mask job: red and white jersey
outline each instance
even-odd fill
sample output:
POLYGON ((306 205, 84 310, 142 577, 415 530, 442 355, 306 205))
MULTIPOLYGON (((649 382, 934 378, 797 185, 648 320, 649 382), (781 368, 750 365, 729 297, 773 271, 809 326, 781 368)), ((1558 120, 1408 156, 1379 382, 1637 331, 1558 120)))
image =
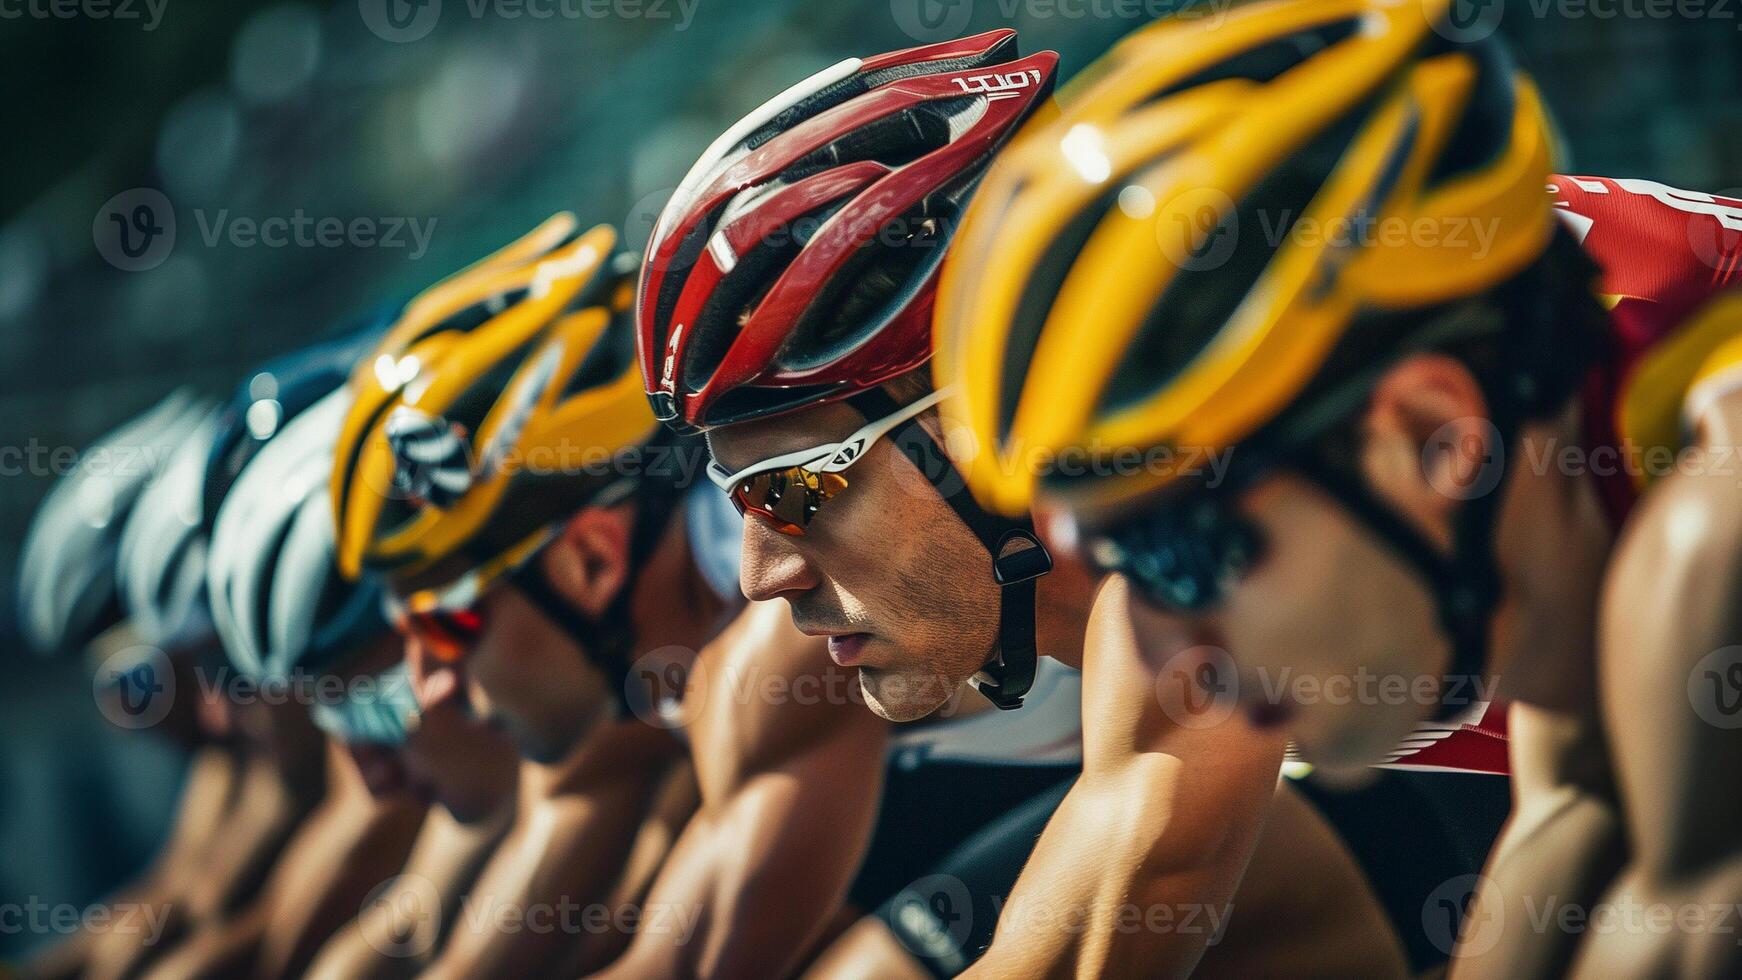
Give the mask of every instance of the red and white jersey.
MULTIPOLYGON (((1633 454, 1655 447, 1682 448, 1696 390, 1710 394, 1716 386, 1735 383, 1742 360, 1742 319, 1715 301, 1733 299, 1742 285, 1742 199, 1681 190, 1648 180, 1556 175, 1550 186, 1558 213, 1602 271, 1599 293, 1612 312, 1610 353, 1593 371, 1583 393, 1588 451, 1601 447, 1633 454)), ((1639 467, 1592 468, 1613 523, 1619 527, 1651 473, 1639 467)))
MULTIPOLYGON (((1484 702, 1474 703, 1470 709, 1446 721, 1421 723, 1376 767, 1402 770, 1480 773, 1505 775, 1509 773, 1506 706, 1503 702, 1484 702)), ((1294 763, 1302 762, 1292 742, 1287 748, 1286 761, 1294 763)))

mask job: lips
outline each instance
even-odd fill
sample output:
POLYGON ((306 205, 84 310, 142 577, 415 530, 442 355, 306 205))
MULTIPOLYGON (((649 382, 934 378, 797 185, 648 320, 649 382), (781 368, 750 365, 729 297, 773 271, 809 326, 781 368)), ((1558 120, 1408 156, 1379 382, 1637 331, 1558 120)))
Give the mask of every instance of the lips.
POLYGON ((837 665, 844 667, 854 666, 859 663, 864 646, 869 639, 869 633, 851 633, 840 635, 833 635, 828 637, 828 651, 831 658, 837 665))

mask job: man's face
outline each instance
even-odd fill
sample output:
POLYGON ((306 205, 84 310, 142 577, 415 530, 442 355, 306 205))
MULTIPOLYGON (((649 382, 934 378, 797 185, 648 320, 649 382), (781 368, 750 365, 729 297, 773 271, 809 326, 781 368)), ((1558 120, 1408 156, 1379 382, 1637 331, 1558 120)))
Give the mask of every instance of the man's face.
MULTIPOLYGON (((610 695, 603 673, 591 664, 583 651, 510 583, 502 580, 487 590, 477 606, 484 625, 465 661, 471 710, 499 725, 511 736, 523 756, 539 763, 552 763, 566 756, 603 715, 610 695)), ((561 540, 550 547, 563 547, 561 540)))
POLYGON ((1384 756, 1436 707, 1440 677, 1449 661, 1449 641, 1438 625, 1434 604, 1426 585, 1379 540, 1311 483, 1283 474, 1266 480, 1244 494, 1238 505, 1263 538, 1260 557, 1212 610, 1193 613, 1168 612, 1142 600, 1140 589, 1125 607, 1145 658, 1160 671, 1231 657, 1238 699, 1257 722, 1282 725, 1308 761, 1329 769, 1365 767, 1384 756))
MULTIPOLYGON (((809 635, 828 635, 830 654, 841 666, 856 666, 867 703, 878 715, 897 722, 919 718, 942 706, 990 657, 996 641, 1000 599, 985 549, 921 473, 888 439, 877 442, 844 473, 848 486, 823 504, 801 536, 785 535, 754 514, 746 515, 740 581, 748 599, 788 599, 796 627, 809 635)), ((720 464, 733 472, 783 453, 816 447, 848 436, 868 421, 851 408, 837 403, 711 431, 710 448, 720 464)))
POLYGON ((477 820, 499 811, 514 795, 519 762, 515 744, 502 729, 472 714, 467 703, 463 665, 443 664, 420 655, 415 640, 407 643, 412 682, 417 692, 419 719, 396 755, 412 792, 445 806, 461 824, 477 820))

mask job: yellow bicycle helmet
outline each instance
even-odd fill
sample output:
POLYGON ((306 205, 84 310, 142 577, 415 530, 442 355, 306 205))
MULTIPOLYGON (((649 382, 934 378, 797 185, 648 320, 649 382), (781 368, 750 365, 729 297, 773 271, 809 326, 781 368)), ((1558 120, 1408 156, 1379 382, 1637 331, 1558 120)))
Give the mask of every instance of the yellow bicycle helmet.
POLYGON ((354 399, 340 431, 331 490, 338 533, 338 566, 351 579, 370 569, 408 578, 452 558, 458 572, 490 563, 515 550, 555 521, 599 499, 613 487, 629 487, 627 459, 659 432, 641 388, 628 315, 632 300, 634 261, 615 254, 617 235, 605 225, 580 234, 572 215, 556 215, 521 239, 413 298, 377 350, 358 364, 349 382, 354 399))
POLYGON ((935 364, 940 388, 954 387, 945 413, 973 434, 977 452, 962 463, 980 500, 1008 514, 1026 510, 1041 478, 1085 508, 1116 504, 1165 486, 1213 453, 1245 440, 1292 405, 1336 352, 1360 340, 1351 327, 1364 312, 1416 311, 1479 294, 1513 278, 1543 254, 1554 232, 1548 194, 1553 133, 1535 88, 1495 42, 1462 42, 1448 12, 1453 0, 1266 0, 1237 6, 1220 19, 1183 16, 1153 24, 1126 38, 1061 95, 1062 115, 1024 129, 995 163, 969 208, 945 264, 938 306, 935 364), (1043 472, 1062 450, 1093 459, 1115 451, 1146 453, 1168 450, 1166 465, 1096 467, 1094 475, 1070 480, 1043 472))

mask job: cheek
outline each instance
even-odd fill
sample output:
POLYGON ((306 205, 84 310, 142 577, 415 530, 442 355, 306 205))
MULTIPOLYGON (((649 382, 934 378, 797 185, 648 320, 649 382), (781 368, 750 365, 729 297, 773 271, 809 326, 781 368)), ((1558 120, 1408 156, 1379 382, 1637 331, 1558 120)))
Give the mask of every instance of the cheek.
POLYGON ((1379 610, 1393 610, 1395 580, 1375 573, 1376 552, 1365 546, 1358 532, 1335 507, 1301 482, 1279 479, 1252 493, 1244 503, 1245 514, 1257 523, 1266 543, 1263 557, 1235 589, 1226 607, 1223 628, 1235 656, 1247 662, 1273 668, 1287 666, 1317 671, 1359 662, 1365 645, 1381 627, 1379 610))

